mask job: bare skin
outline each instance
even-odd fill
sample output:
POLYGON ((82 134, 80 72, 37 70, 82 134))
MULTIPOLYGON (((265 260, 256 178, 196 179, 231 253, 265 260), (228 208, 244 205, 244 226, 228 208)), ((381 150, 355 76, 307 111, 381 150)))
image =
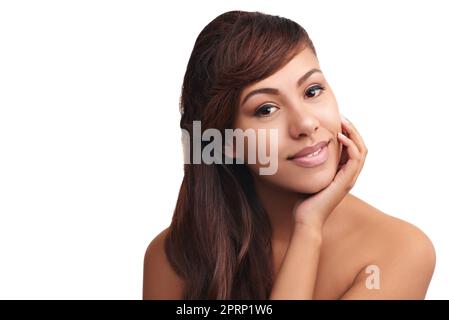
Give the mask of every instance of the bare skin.
MULTIPOLYGON (((436 257, 433 245, 424 233, 415 226, 380 211, 349 193, 361 172, 367 153, 367 149, 360 134, 353 124, 341 120, 336 100, 321 71, 310 73, 309 70, 320 69, 318 61, 309 49, 305 49, 280 70, 271 76, 243 90, 241 103, 234 127, 242 128, 265 129, 275 128, 279 129, 279 164, 277 174, 262 176, 257 175, 261 164, 247 164, 255 179, 256 190, 268 214, 273 229, 272 242, 275 279, 270 299, 424 299, 434 270, 436 257), (305 146, 312 145, 323 140, 329 140, 329 157, 326 163, 315 168, 305 168, 295 165, 288 157, 305 146), (371 274, 365 273, 371 265, 379 269, 379 287, 371 288, 366 281, 371 274), (243 99, 252 90, 267 87, 278 89, 278 94, 266 93, 255 94, 251 98, 243 99), (298 87, 297 82, 298 76, 310 74, 298 87), (310 89, 317 84, 321 85, 327 89, 310 89), (261 106, 265 106, 263 114, 256 114, 261 106)), ((183 283, 170 267, 163 250, 166 229, 151 242, 145 254, 143 299, 181 299, 183 283)))
MULTIPOLYGON (((404 221, 384 213, 349 193, 325 223, 313 299, 424 299, 435 265, 435 253, 432 244, 423 232, 416 227, 404 221), (369 274, 365 273, 366 267, 373 264, 379 265, 381 273, 380 278, 380 289, 367 289, 364 284, 369 274)), ((168 231, 168 227, 158 235, 149 245, 145 255, 143 291, 143 299, 181 299, 184 286, 182 279, 177 276, 168 262, 162 246, 168 231)), ((289 244, 289 243, 273 239, 273 260, 276 277, 289 244)))
MULTIPOLYGON (((382 212, 349 193, 328 218, 323 228, 322 241, 316 279, 313 294, 313 299, 424 299, 432 276, 435 264, 435 253, 432 243, 422 231, 412 224, 382 212), (370 265, 378 265, 380 270, 380 289, 368 289, 365 285, 366 280, 371 275, 365 272, 370 265)), ((289 244, 281 241, 273 241, 275 275, 277 275, 289 244)))

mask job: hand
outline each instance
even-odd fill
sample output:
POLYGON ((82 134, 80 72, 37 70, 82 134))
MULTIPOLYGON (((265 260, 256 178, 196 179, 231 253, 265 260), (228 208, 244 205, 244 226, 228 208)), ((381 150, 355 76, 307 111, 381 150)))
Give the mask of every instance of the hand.
POLYGON ((343 148, 337 172, 332 182, 326 188, 304 200, 300 199, 294 207, 293 212, 296 225, 306 226, 310 226, 321 231, 323 225, 330 214, 349 192, 354 185, 364 164, 367 153, 367 149, 359 133, 352 123, 346 122, 342 116, 342 131, 347 135, 338 134, 338 141, 343 144, 343 148))

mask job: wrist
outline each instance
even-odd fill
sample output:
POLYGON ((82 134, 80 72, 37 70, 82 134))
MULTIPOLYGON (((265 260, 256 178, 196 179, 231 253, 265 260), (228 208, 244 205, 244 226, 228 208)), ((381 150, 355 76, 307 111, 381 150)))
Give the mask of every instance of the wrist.
POLYGON ((303 224, 296 224, 294 228, 294 230, 292 234, 292 238, 295 237, 299 237, 303 239, 307 239, 318 244, 321 244, 323 236, 322 227, 303 224))

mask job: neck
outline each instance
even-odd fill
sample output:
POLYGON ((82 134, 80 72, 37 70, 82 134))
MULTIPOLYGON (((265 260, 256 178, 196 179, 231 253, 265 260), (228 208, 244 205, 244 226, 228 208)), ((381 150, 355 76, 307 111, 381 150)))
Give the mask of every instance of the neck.
POLYGON ((297 192, 287 190, 278 186, 272 184, 265 180, 255 177, 254 181, 257 194, 261 202, 269 217, 272 228, 272 241, 284 243, 288 242, 293 231, 294 224, 293 209, 295 204, 302 199, 304 199, 305 195, 297 192))

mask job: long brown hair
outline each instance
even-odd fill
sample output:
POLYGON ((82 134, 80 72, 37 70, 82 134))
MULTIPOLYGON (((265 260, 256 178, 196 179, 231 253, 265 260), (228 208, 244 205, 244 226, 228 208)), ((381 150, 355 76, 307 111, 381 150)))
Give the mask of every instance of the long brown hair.
MULTIPOLYGON (((244 164, 225 164, 223 159, 223 164, 184 164, 184 175, 174 213, 165 244, 165 249, 170 263, 176 272, 185 281, 184 299, 268 299, 273 283, 273 273, 271 239, 272 232, 269 219, 255 192, 252 175, 244 164)), ((194 119, 201 121, 201 132, 212 127, 224 132, 224 128, 232 128, 242 89, 248 85, 268 77, 284 66, 301 50, 308 47, 316 54, 315 49, 305 30, 295 22, 288 19, 259 12, 229 11, 218 16, 203 29, 197 38, 188 63, 183 82, 180 103, 181 118, 180 126, 190 133, 190 155, 192 155, 192 127, 194 119)))

